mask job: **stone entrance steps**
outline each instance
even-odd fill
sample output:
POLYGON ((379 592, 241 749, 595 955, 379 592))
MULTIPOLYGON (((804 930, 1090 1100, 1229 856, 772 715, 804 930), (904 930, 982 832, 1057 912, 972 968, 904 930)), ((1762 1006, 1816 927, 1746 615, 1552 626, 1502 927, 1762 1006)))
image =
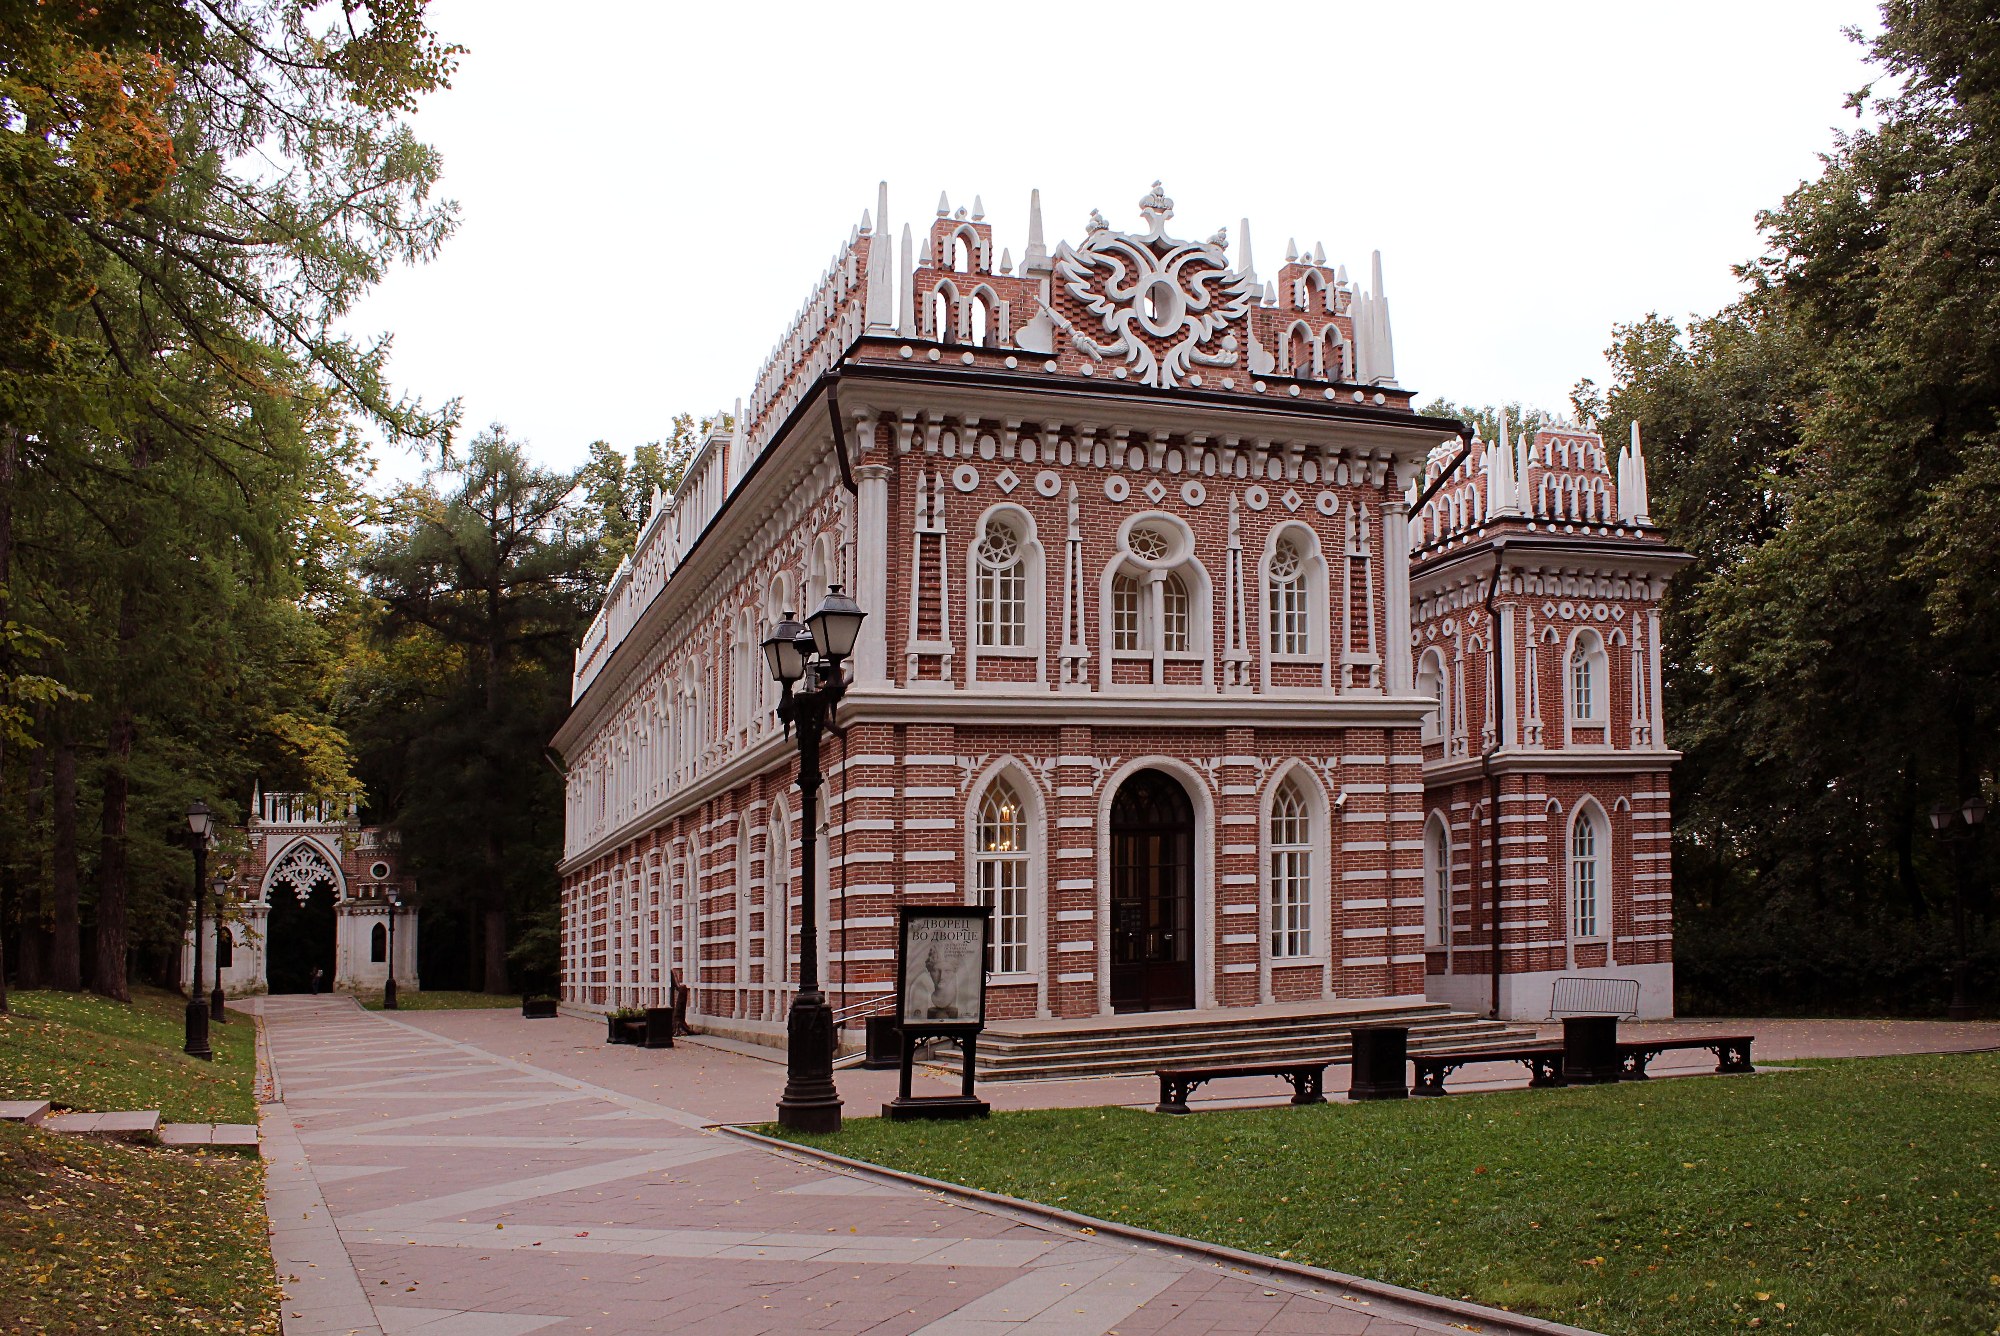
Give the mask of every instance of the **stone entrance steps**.
POLYGON ((1409 1026, 1411 1052, 1509 1047, 1535 1038, 1535 1031, 1432 1003, 1401 1006, 1333 1009, 1253 1008, 1243 1017, 1222 1013, 1158 1013, 1092 1022, 1000 1022, 981 1032, 975 1070, 979 1080, 994 1081, 1148 1075, 1161 1066, 1218 1063, 1250 1063, 1323 1056, 1343 1062, 1350 1053, 1349 1032, 1359 1024, 1393 1024, 1409 1026))

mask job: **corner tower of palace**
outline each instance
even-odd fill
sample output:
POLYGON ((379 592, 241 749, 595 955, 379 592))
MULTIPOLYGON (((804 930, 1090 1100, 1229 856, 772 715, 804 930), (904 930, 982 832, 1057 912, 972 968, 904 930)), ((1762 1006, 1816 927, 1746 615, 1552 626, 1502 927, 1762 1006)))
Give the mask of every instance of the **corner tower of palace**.
POLYGON ((684 981, 696 1026, 777 1040, 795 975, 803 894, 819 898, 823 969, 835 1006, 857 1014, 891 992, 897 905, 984 902, 996 910, 989 1009, 1002 1019, 1425 999, 1489 1009, 1493 873, 1500 873, 1503 1010, 1546 1009, 1558 974, 1641 980, 1654 1011, 1671 970, 1663 864, 1635 823, 1666 811, 1652 603, 1677 558, 1643 520, 1643 464, 1634 445, 1611 480, 1597 437, 1562 429, 1502 450, 1415 411, 1397 379, 1379 256, 1364 290, 1316 249, 1259 278, 1247 235, 1175 238, 1172 205, 1156 182, 1128 233, 1093 212, 1082 242, 1047 247, 1037 200, 1018 269, 975 202, 888 241, 886 192, 840 250, 736 410, 701 443, 676 494, 656 503, 577 655, 572 713, 555 739, 568 773, 563 905, 564 999, 590 1008, 656 1001, 684 981), (793 751, 780 732, 759 641, 781 614, 808 611, 840 583, 869 611, 828 763, 822 826, 800 830, 793 751), (1579 811, 1600 846, 1540 845, 1486 860, 1483 792, 1499 782, 1504 803, 1579 811), (1537 702, 1476 746, 1489 618, 1502 617, 1503 690, 1537 702), (1565 657, 1580 645, 1603 704, 1568 717, 1565 657), (799 849, 817 840, 821 885, 801 887, 799 849), (1488 599, 1495 551, 1506 553, 1502 600, 1488 599))

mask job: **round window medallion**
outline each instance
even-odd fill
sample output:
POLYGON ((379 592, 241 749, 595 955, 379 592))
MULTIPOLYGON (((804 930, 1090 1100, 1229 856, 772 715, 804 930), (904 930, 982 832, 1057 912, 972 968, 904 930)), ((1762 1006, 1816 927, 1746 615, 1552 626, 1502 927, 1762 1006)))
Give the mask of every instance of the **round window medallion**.
POLYGON ((390 868, 387 863, 378 861, 371 866, 370 871, 371 880, 384 881, 390 877, 390 868))

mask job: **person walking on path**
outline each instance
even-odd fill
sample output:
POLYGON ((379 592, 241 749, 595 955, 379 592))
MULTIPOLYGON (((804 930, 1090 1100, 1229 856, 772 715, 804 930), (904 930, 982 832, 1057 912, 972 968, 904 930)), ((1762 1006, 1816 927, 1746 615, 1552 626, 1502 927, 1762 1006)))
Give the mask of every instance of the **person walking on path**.
POLYGON ((323 972, 320 967, 316 966, 311 970, 309 987, 311 995, 317 996, 320 992, 323 976, 323 972))

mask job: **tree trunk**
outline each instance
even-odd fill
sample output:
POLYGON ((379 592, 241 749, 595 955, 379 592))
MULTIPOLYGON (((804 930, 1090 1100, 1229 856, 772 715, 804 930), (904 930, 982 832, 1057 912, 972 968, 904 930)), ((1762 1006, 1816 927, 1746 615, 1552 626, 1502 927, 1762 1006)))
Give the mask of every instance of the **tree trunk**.
POLYGON ((52 761, 52 864, 51 879, 53 918, 48 982, 52 988, 75 992, 81 987, 79 888, 76 836, 77 826, 77 760, 75 747, 62 723, 58 721, 52 761))
MULTIPOLYGON (((25 807, 25 841, 31 860, 20 906, 19 958, 17 964, 19 987, 25 990, 43 988, 45 961, 48 953, 49 937, 44 915, 45 870, 41 850, 41 822, 45 799, 48 764, 48 748, 44 745, 36 748, 29 757, 25 807)), ((37 726, 37 736, 47 736, 45 727, 37 726)))
MULTIPOLYGON (((4 626, 10 615, 9 583, 11 564, 12 530, 12 499, 17 457, 17 429, 10 425, 0 428, 0 626, 4 626)), ((4 946, 4 931, 0 931, 0 1015, 7 1014, 6 965, 4 946)), ((0 793, 4 793, 5 764, 4 741, 0 741, 0 793)), ((0 676, 12 670, 11 653, 0 661, 0 676)), ((9 901, 19 898, 10 894, 9 901)))
POLYGON ((484 963, 482 991, 489 993, 503 993, 507 991, 506 928, 506 914, 504 908, 490 907, 484 911, 484 963))
POLYGON ((127 972, 128 843, 127 838, 129 784, 128 767, 136 727, 130 709, 120 709, 110 730, 102 782, 101 835, 95 941, 96 959, 93 990, 120 1002, 130 1000, 127 972))

